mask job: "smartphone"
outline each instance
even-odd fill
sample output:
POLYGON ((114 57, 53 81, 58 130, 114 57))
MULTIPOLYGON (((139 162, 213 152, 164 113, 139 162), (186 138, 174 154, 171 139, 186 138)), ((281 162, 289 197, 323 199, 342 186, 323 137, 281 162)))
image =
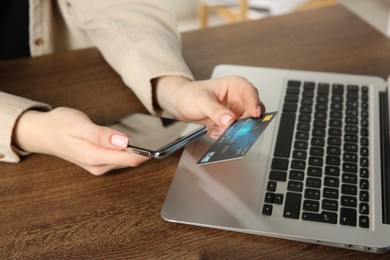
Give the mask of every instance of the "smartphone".
POLYGON ((187 122, 140 113, 131 113, 110 126, 111 127, 127 134, 129 138, 129 142, 127 150, 146 156, 153 158, 162 158, 174 152, 207 133, 206 126, 200 124, 187 122))

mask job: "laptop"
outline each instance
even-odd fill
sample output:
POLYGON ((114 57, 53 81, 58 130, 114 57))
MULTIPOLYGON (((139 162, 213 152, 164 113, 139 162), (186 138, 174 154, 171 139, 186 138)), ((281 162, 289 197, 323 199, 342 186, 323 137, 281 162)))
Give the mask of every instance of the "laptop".
POLYGON ((258 87, 260 96, 268 111, 278 111, 277 115, 243 159, 233 160, 197 166, 198 161, 215 140, 205 136, 187 146, 184 150, 161 212, 162 218, 172 222, 280 238, 377 253, 387 252, 390 247, 390 185, 389 104, 390 97, 386 81, 378 77, 243 66, 223 64, 216 66, 211 77, 238 75, 245 77, 258 87))

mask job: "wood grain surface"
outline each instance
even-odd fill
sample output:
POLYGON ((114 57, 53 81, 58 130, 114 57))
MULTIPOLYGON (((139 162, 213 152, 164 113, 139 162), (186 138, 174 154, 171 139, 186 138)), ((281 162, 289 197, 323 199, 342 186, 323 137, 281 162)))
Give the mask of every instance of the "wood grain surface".
MULTIPOLYGON (((35 154, 27 157, 19 164, 0 164, 0 259, 281 259, 328 259, 343 258, 352 259, 389 258, 389 254, 378 255, 305 243, 166 222, 160 216, 160 211, 179 160, 181 150, 162 160, 150 160, 138 168, 118 170, 100 177, 94 177, 78 167, 55 157, 35 154)), ((327 8, 267 19, 190 32, 183 34, 183 53, 188 64, 197 79, 207 79, 215 65, 223 63, 376 75, 386 78, 390 72, 390 40, 375 30, 341 6, 327 8)), ((96 49, 87 49, 28 59, 22 59, 0 62, 0 90, 49 103, 54 107, 67 106, 79 109, 88 114, 96 123, 105 124, 112 122, 129 112, 145 111, 142 105, 105 61, 96 49)))

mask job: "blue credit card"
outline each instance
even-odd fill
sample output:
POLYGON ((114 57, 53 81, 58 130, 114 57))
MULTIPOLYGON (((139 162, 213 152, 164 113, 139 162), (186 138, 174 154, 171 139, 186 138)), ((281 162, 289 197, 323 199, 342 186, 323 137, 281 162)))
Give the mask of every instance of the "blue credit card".
POLYGON ((235 159, 243 158, 273 119, 278 112, 263 113, 259 118, 248 117, 239 119, 228 127, 223 133, 212 145, 202 157, 197 164, 206 164, 235 159))

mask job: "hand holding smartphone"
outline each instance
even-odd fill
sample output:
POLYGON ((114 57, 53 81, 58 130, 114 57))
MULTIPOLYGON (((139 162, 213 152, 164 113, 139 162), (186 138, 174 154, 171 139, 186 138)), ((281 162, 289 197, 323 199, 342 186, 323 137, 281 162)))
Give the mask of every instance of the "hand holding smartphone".
POLYGON ((139 154, 153 158, 162 158, 174 152, 207 133, 206 126, 200 124, 159 117, 147 114, 137 113, 133 113, 124 117, 114 124, 109 126, 128 135, 130 141, 127 149, 139 154))

